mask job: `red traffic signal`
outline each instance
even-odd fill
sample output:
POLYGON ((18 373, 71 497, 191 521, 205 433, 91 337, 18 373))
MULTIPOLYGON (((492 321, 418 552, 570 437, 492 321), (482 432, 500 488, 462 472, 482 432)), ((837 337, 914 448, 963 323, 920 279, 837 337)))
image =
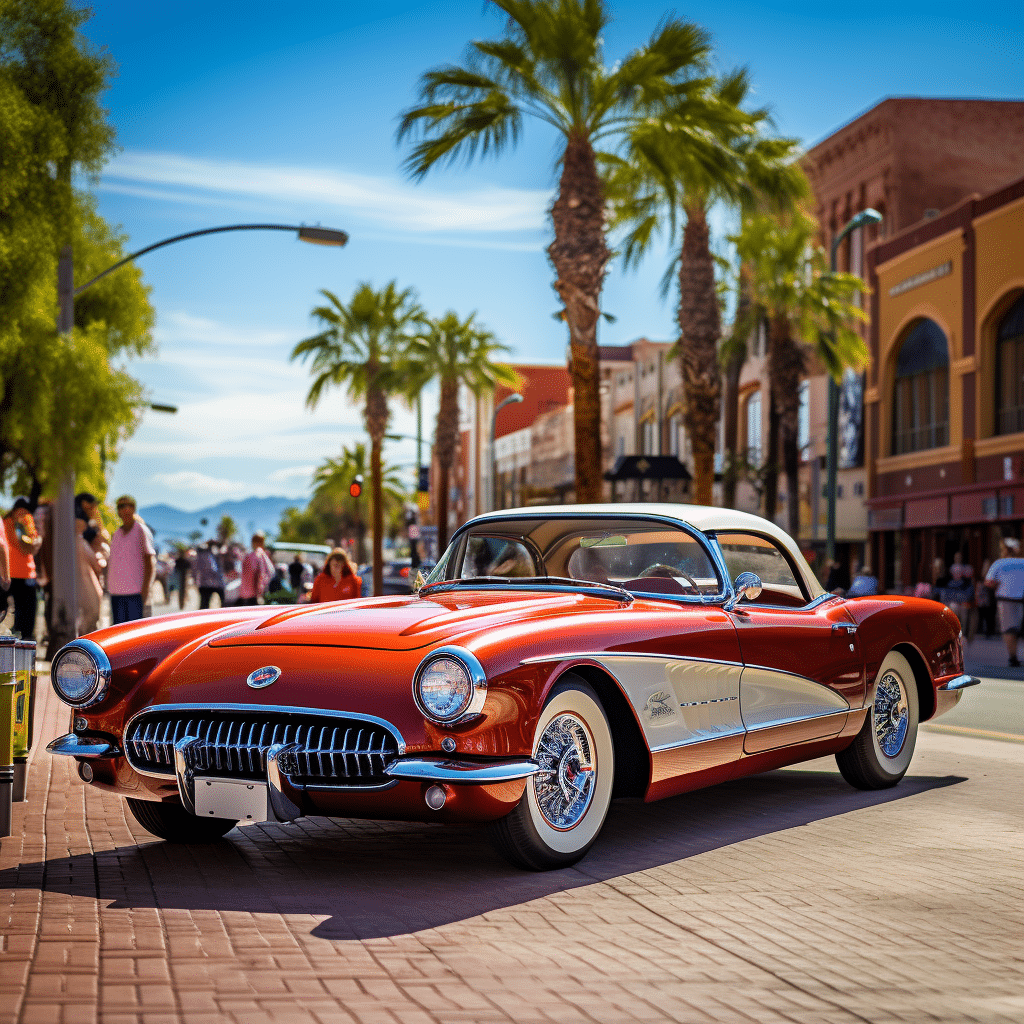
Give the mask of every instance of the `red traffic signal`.
POLYGON ((362 492, 363 478, 361 475, 356 475, 350 484, 349 491, 350 496, 354 498, 359 498, 362 492))

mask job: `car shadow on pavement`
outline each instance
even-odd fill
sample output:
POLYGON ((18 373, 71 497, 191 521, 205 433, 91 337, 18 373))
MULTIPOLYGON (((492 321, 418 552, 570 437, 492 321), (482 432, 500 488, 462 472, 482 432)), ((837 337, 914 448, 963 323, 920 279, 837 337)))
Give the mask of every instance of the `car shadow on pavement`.
POLYGON ((21 865, 0 873, 0 889, 28 888, 94 897, 112 908, 153 907, 327 916, 311 933, 332 940, 380 938, 441 926, 564 891, 706 853, 736 843, 963 782, 963 776, 907 777, 896 788, 872 792, 853 791, 834 771, 785 770, 754 776, 651 804, 636 800, 615 801, 598 842, 575 867, 543 873, 519 871, 493 852, 481 827, 310 818, 283 825, 255 825, 231 831, 225 841, 209 846, 187 846, 158 842, 21 865))

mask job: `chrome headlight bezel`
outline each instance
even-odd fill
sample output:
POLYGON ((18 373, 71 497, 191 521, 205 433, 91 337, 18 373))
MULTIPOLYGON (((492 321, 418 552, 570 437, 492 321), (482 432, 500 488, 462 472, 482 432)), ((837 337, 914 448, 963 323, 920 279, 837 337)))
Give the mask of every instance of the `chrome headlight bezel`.
POLYGON ((467 721, 478 716, 482 709, 487 696, 487 679, 480 661, 470 651, 457 646, 445 646, 432 652, 423 659, 415 672, 412 687, 415 703, 426 719, 435 724, 449 726, 467 721), (446 717, 442 717, 431 711, 422 698, 420 688, 423 676, 433 663, 446 658, 459 663, 466 672, 469 682, 469 698, 457 711, 446 717))
POLYGON ((103 700, 109 687, 112 672, 110 662, 102 648, 93 641, 86 638, 79 638, 70 642, 59 650, 52 663, 50 674, 52 687, 60 700, 72 708, 85 708, 96 704, 103 700), (66 655, 73 652, 84 654, 92 661, 94 668, 94 680, 88 692, 80 698, 73 699, 66 695, 58 685, 59 667, 66 655))

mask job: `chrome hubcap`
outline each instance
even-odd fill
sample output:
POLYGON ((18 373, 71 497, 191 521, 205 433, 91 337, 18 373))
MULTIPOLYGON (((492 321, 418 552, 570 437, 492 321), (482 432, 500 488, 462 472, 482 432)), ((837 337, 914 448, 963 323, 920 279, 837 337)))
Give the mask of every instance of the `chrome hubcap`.
POLYGON ((539 809, 545 820, 551 827, 561 831, 572 829, 583 819, 593 796, 596 778, 592 740, 584 723, 574 715, 567 713, 558 716, 549 723, 540 738, 536 755, 542 771, 532 777, 539 809))
POLYGON ((902 679, 894 673, 888 671, 879 683, 874 704, 874 724, 878 745, 884 755, 890 758, 896 757, 903 748, 909 724, 908 705, 906 690, 902 679))

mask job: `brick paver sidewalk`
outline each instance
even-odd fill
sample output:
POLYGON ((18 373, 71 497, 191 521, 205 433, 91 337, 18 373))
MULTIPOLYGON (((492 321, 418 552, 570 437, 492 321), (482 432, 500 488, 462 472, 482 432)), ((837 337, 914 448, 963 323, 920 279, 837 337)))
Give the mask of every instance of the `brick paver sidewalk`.
MULTIPOLYGON (((16 836, 3 840, 0 855, 0 1022, 177 1022, 426 1024, 433 1022, 795 1021, 804 1023, 1024 1020, 1024 800, 1024 746, 922 733, 910 777, 883 795, 856 793, 823 761, 651 805, 616 803, 601 841, 578 868, 538 876, 516 871, 494 856, 476 829, 309 819, 284 826, 249 826, 215 847, 179 847, 156 841, 123 815, 120 799, 79 784, 67 759, 51 759, 38 742, 30 770, 30 802, 16 807, 16 836)), ((46 688, 40 717, 43 740, 65 730, 68 715, 46 688)))

